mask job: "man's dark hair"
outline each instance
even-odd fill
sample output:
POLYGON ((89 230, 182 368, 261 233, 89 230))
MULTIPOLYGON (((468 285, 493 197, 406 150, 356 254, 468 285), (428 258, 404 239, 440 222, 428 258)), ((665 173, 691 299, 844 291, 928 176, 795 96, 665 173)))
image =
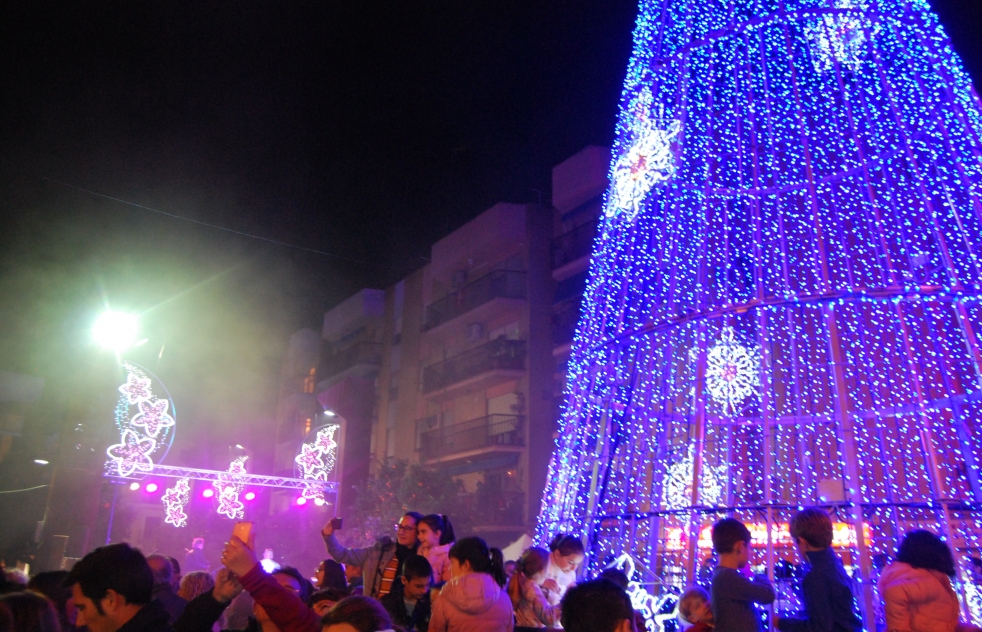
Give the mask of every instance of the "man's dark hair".
POLYGON ((173 578, 173 568, 169 558, 158 554, 154 554, 147 557, 147 563, 150 565, 155 587, 156 586, 170 585, 173 578))
POLYGON ((421 577, 432 577, 433 571, 430 562, 424 557, 420 555, 411 555, 405 561, 403 569, 403 575, 407 581, 421 577))
POLYGON ((712 535, 713 549, 718 553, 732 553, 737 542, 745 542, 749 547, 751 540, 751 534, 749 530, 743 523, 736 519, 732 518, 724 518, 716 523, 712 529, 712 535))
POLYGON ((808 507, 793 515, 789 528, 790 534, 794 539, 803 538, 810 546, 824 549, 830 547, 833 541, 833 525, 829 514, 820 508, 808 507))
POLYGON ((623 620, 634 621, 634 611, 629 596, 618 585, 606 579, 598 579, 575 585, 568 590, 562 599, 561 623, 566 632, 613 632, 623 620))
POLYGON ((630 581, 625 572, 619 569, 613 568, 609 568, 604 570, 599 574, 598 579, 605 579, 616 584, 625 590, 628 588, 630 581))
POLYGON ((66 586, 78 584, 83 595, 93 601, 100 614, 104 614, 100 603, 110 589, 121 595, 129 604, 144 605, 150 602, 153 588, 153 574, 143 554, 125 543, 120 543, 97 548, 75 564, 65 581, 66 586))
POLYGON ((947 544, 936 535, 926 530, 916 530, 908 533, 905 537, 897 551, 897 561, 908 564, 914 568, 919 568, 939 571, 951 577, 955 576, 956 572, 953 554, 947 544))
POLYGON ((322 619, 321 624, 325 626, 342 623, 347 623, 360 632, 375 632, 392 628, 390 616, 383 606, 378 601, 366 596, 356 595, 347 597, 337 603, 322 619))
POLYGON ((167 556, 167 558, 170 562, 172 567, 173 573, 176 577, 181 575, 181 567, 179 561, 175 557, 167 556))
POLYGON ((336 603, 347 596, 343 591, 336 588, 328 588, 314 592, 306 601, 307 607, 312 607, 316 604, 322 601, 331 601, 336 603))
POLYGON ((304 577, 296 568, 290 566, 286 566, 274 571, 272 575, 284 574, 297 580, 300 587, 300 592, 298 593, 298 597, 305 602, 314 591, 312 583, 304 577))

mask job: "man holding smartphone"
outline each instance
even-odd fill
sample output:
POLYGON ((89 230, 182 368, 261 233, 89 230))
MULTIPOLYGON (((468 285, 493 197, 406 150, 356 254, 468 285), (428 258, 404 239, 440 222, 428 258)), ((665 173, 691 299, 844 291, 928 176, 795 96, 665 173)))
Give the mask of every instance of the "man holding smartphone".
POLYGON ((391 591, 396 580, 401 577, 405 560, 415 553, 418 546, 416 526, 423 515, 416 512, 407 512, 394 527, 396 532, 396 541, 387 536, 380 537, 372 547, 349 549, 341 545, 334 533, 340 526, 339 519, 333 519, 326 524, 321 532, 329 554, 336 562, 363 567, 364 594, 376 599, 380 599, 391 591))

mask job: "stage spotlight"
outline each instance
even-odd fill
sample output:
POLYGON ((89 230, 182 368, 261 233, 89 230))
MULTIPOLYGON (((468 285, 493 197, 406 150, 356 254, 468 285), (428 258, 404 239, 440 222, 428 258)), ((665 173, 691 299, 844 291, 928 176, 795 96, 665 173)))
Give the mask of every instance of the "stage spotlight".
POLYGON ((134 482, 130 484, 129 489, 135 491, 140 489, 141 485, 137 482, 134 482))
POLYGON ((156 483, 150 482, 152 483, 147 484, 145 488, 147 492, 152 493, 156 492, 158 490, 158 486, 156 483))
POLYGON ((315 501, 315 505, 319 507, 324 505, 325 504, 325 500, 319 497, 314 499, 314 503, 315 501))
POLYGON ((255 499, 256 495, 254 492, 250 491, 245 493, 244 497, 246 501, 251 501, 255 499))
POLYGON ((213 489, 209 487, 210 488, 206 488, 202 493, 203 498, 209 498, 213 497, 214 493, 213 489))
POLYGON ((93 327, 92 334, 94 339, 99 345, 119 353, 133 345, 136 340, 138 329, 138 320, 136 316, 109 310, 99 316, 93 327))
POLYGON ((307 501, 308 500, 304 497, 302 496, 297 499, 296 504, 300 506, 302 506, 306 505, 307 501))

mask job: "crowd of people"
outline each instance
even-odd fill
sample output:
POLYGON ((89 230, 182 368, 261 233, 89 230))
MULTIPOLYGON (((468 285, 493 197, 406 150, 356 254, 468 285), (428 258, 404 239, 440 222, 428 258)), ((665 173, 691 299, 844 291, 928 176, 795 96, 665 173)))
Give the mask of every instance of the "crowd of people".
MULTIPOLYGON (((457 540, 448 516, 407 513, 395 524, 395 538, 383 537, 367 548, 347 548, 336 538, 336 521, 329 522, 321 531, 329 557, 318 566, 314 583, 293 567, 263 564, 272 558, 271 551, 257 558, 254 533, 245 541, 234 535, 223 547, 220 570, 210 573, 198 538, 185 559, 185 575, 177 559, 144 554, 124 543, 100 547, 77 562, 71 570, 39 573, 23 585, 14 577, 4 577, 0 599, 0 632, 219 632, 224 629, 257 632, 492 632, 562 627, 571 632, 639 632, 645 627, 627 592, 629 578, 619 569, 605 569, 593 580, 577 572, 586 557, 581 538, 559 533, 546 548, 529 547, 514 564, 506 564, 500 551, 476 536, 457 540)), ((888 632, 967 632, 972 628, 959 620, 959 602, 950 580, 956 575, 953 553, 940 537, 919 529, 905 536, 894 560, 882 572, 878 583, 888 632)), ((759 606, 773 603, 777 595, 766 577, 750 572, 751 532, 737 519, 725 518, 713 525, 712 542, 717 561, 709 587, 691 586, 678 599, 677 618, 693 632, 764 632, 759 606)), ((827 512, 809 507, 793 516, 789 533, 810 567, 802 582, 803 610, 800 617, 777 617, 773 622, 780 632, 857 632, 862 629, 851 580, 833 547, 833 524, 827 512)))

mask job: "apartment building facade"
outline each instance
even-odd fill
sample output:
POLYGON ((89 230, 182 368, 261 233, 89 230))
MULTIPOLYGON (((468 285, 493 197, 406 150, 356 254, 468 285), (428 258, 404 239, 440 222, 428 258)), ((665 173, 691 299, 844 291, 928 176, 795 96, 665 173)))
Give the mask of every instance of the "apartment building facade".
POLYGON ((555 438, 570 343, 577 318, 609 165, 609 149, 590 146, 553 169, 553 206, 499 203, 432 246, 430 263, 385 290, 366 289, 325 314, 318 361, 294 362, 291 381, 293 407, 281 405, 279 438, 283 461, 316 419, 317 408, 334 413, 343 427, 342 508, 345 504, 345 490, 365 479, 375 464, 399 458, 442 470, 458 481, 463 502, 474 509, 476 533, 500 547, 533 530, 555 438), (315 378, 315 394, 296 394, 301 378, 315 378))

